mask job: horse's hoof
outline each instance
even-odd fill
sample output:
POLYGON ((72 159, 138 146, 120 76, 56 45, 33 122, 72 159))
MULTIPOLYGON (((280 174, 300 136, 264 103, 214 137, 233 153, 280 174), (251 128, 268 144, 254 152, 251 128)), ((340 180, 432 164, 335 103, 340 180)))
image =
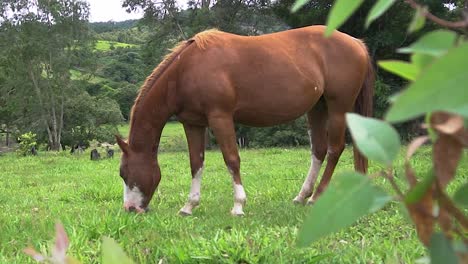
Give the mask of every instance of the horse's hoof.
POLYGON ((241 210, 231 210, 231 215, 234 216, 239 217, 243 217, 245 215, 243 211, 241 210))
POLYGON ((316 200, 314 199, 316 198, 312 197, 311 198, 307 200, 307 205, 309 205, 309 206, 314 204, 316 200))
POLYGON ((305 199, 298 196, 293 199, 293 203, 296 205, 304 205, 305 203, 305 199))
POLYGON ((183 217, 187 216, 191 216, 192 214, 192 212, 190 211, 184 210, 184 208, 180 210, 179 211, 179 215, 181 216, 185 216, 183 217))

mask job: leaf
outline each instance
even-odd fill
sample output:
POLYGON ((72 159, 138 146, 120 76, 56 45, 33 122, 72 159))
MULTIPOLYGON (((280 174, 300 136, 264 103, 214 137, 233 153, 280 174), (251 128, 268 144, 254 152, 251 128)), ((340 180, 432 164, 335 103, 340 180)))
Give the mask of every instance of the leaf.
POLYGON ((344 23, 357 9, 363 2, 365 0, 336 0, 333 5, 327 19, 327 27, 325 32, 325 36, 330 36, 333 32, 336 29, 344 23))
POLYGON ((436 113, 432 115, 433 127, 435 130, 443 134, 447 134, 452 135, 464 129, 464 119, 460 116, 456 115, 452 115, 445 113, 436 113), (436 119, 442 119, 440 120, 434 120, 436 119), (438 121, 439 122, 434 122, 434 121, 438 121))
POLYGON ((111 238, 107 237, 103 237, 102 252, 102 263, 105 264, 111 264, 115 263, 126 264, 133 264, 134 262, 128 257, 120 246, 111 238))
POLYGON ((52 249, 52 256, 51 258, 57 263, 66 263, 66 252, 69 246, 69 240, 67 235, 63 226, 60 222, 57 222, 55 226, 56 232, 55 244, 53 248, 52 249))
POLYGON ((422 197, 417 202, 411 203, 404 202, 408 210, 410 216, 412 220, 416 227, 417 233, 419 238, 426 246, 429 245, 430 238, 433 232, 434 228, 434 224, 435 220, 432 214, 433 206, 434 203, 433 198, 433 188, 422 188, 426 190, 422 197))
POLYGON ((296 0, 296 1, 293 5, 291 9, 291 12, 294 13, 296 12, 305 5, 309 2, 311 1, 309 0, 296 0))
POLYGON ((433 153, 434 167, 437 179, 441 188, 444 188, 452 180, 455 175, 458 164, 462 156, 463 151, 463 147, 456 135, 463 131, 463 120, 460 116, 442 112, 436 112, 431 115, 430 126, 437 132, 438 136, 434 144, 433 153))
POLYGON ((81 264, 81 262, 74 258, 75 257, 67 256, 66 263, 67 264, 81 264))
POLYGON ((410 159, 414 154, 423 144, 429 140, 429 136, 420 136, 412 141, 409 145, 407 149, 407 151, 405 159, 405 175, 409 184, 411 188, 415 187, 417 183, 417 180, 414 171, 411 166, 409 160, 410 162, 410 159))
POLYGON ((420 69, 417 65, 409 63, 404 61, 392 60, 386 60, 384 61, 379 61, 378 63, 380 67, 388 71, 406 79, 414 81, 420 73, 420 69))
POLYGON ((387 203, 381 201, 387 201, 391 198, 379 188, 373 185, 369 179, 365 176, 356 172, 345 172, 336 176, 331 184, 313 206, 299 232, 298 243, 301 246, 305 246, 327 235, 347 227, 351 225, 362 216, 373 212, 381 208, 387 203))
POLYGON ((468 209, 468 183, 465 183, 464 185, 459 188, 456 192, 454 196, 454 201, 462 207, 462 208, 467 209, 468 209))
POLYGON ((415 185, 407 194, 405 198, 405 203, 409 204, 413 204, 421 200, 424 195, 425 195, 427 191, 432 185, 435 179, 435 175, 432 170, 431 170, 424 179, 420 182, 415 185))
POLYGON ((434 61, 434 57, 433 56, 421 53, 413 53, 411 56, 411 58, 412 64, 418 67, 420 71, 424 69, 434 61))
POLYGON ((429 137, 427 136, 421 136, 412 140, 407 149, 406 160, 406 162, 409 162, 409 160, 420 147, 429 140, 429 137))
POLYGON ((415 12, 415 13, 411 22, 408 28, 408 33, 412 33, 416 31, 418 31, 423 27, 425 23, 425 19, 426 19, 424 15, 427 11, 427 7, 419 7, 415 12))
POLYGON ((347 113, 346 116, 347 123, 353 139, 361 153, 370 159, 374 160, 387 166, 391 165, 393 161, 396 157, 399 151, 400 145, 400 140, 398 134, 395 129, 385 122, 371 118, 366 118, 353 113, 347 113))
POLYGON ((377 3, 375 3, 368 14, 365 25, 366 28, 368 28, 371 23, 376 19, 379 17, 395 3, 395 0, 378 0, 377 3))
POLYGON ((434 233, 431 238, 430 243, 429 250, 432 264, 457 264, 458 260, 453 248, 450 242, 443 234, 439 233, 434 233))
POLYGON ((448 50, 453 47, 457 37, 456 33, 452 31, 444 30, 436 30, 426 34, 414 43, 407 47, 398 49, 398 52, 403 53, 419 53, 428 55, 436 57, 440 57, 447 53, 448 50))
POLYGON ((468 118, 468 75, 466 70, 468 65, 468 43, 451 50, 444 56, 437 60, 431 65, 419 76, 417 81, 413 82, 406 90, 401 93, 390 108, 386 115, 386 120, 390 122, 400 122, 408 120, 429 112, 440 111, 446 111, 459 114, 468 118))
POLYGON ((34 248, 30 247, 23 249, 23 251, 24 253, 30 256, 35 260, 38 262, 44 262, 47 258, 40 253, 35 250, 34 248))

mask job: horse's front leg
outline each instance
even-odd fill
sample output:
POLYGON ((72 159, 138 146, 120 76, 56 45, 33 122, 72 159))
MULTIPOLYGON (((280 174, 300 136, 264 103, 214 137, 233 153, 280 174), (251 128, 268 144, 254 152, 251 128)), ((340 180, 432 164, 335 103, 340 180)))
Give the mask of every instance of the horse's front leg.
POLYGON ((184 216, 192 214, 192 209, 199 205, 201 193, 201 186, 202 174, 204 166, 205 138, 206 127, 200 126, 196 126, 184 124, 184 128, 187 139, 189 150, 190 162, 191 168, 192 180, 190 192, 187 203, 180 209, 179 213, 184 216))
POLYGON ((234 125, 232 115, 221 115, 219 114, 209 118, 209 124, 216 138, 217 142, 221 149, 225 163, 229 172, 232 176, 233 181, 234 199, 234 205, 231 211, 231 214, 237 216, 244 216, 243 207, 246 201, 246 195, 241 181, 240 172, 240 159, 236 142, 236 138, 234 125))

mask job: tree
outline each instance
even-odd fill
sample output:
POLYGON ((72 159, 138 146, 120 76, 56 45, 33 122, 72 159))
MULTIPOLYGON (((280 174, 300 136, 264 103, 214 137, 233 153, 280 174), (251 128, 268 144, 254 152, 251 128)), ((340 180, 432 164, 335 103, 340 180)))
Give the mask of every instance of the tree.
POLYGON ((74 100, 69 101, 64 114, 64 127, 63 144, 71 146, 80 142, 86 143, 93 139, 110 142, 114 141, 114 135, 118 130, 112 127, 122 122, 123 118, 119 106, 116 101, 105 97, 98 97, 90 96, 87 92, 76 90, 72 95, 74 100))
POLYGON ((6 71, 7 87, 12 93, 13 97, 9 104, 16 104, 15 111, 23 114, 18 124, 24 128, 32 126, 37 129, 44 129, 47 133, 47 139, 50 149, 59 150, 61 146, 61 138, 64 126, 64 118, 65 107, 69 99, 67 95, 71 89, 69 69, 73 66, 79 64, 85 53, 91 53, 91 44, 87 24, 89 13, 89 8, 87 3, 83 1, 66 0, 36 1, 23 1, 5 0, 0 3, 0 16, 2 37, 0 41, 7 64, 6 71))

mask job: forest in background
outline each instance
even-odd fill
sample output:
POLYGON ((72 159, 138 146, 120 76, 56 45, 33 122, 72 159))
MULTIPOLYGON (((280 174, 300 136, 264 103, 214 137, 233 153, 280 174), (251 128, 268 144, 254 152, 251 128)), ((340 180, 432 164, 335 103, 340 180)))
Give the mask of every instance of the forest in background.
MULTIPOLYGON (((188 1, 186 10, 179 8, 176 1, 125 0, 122 7, 130 11, 138 9, 145 10, 144 19, 119 22, 89 23, 89 7, 86 2, 71 0, 47 1, 21 1, 5 0, 0 3, 0 133, 9 132, 11 139, 30 131, 36 134, 43 148, 55 150, 81 142, 87 145, 90 140, 113 142, 113 134, 117 132, 116 126, 128 120, 130 109, 141 85, 147 76, 171 47, 201 31, 212 28, 244 35, 257 35, 310 25, 325 24, 333 0, 311 1, 296 13, 289 12, 294 0, 269 1, 265 0, 252 0, 188 1)), ((409 35, 404 27, 413 17, 415 11, 403 1, 399 1, 365 31, 365 16, 375 1, 365 1, 361 8, 339 30, 366 41, 373 60, 392 59, 406 59, 404 54, 396 55, 395 50, 412 42, 423 34, 438 27, 429 23, 417 34, 409 35)), ((238 136, 246 139, 251 147, 309 145, 305 120, 301 118, 289 124, 268 128, 237 127, 238 136)), ((379 118, 387 108, 388 98, 405 86, 404 81, 377 68, 375 104, 375 114, 379 118)), ((439 17, 449 20, 460 15, 462 11, 462 1, 425 0, 420 2, 439 17)), ((408 138, 419 131, 414 123, 400 124, 399 131, 404 138, 408 138)))

